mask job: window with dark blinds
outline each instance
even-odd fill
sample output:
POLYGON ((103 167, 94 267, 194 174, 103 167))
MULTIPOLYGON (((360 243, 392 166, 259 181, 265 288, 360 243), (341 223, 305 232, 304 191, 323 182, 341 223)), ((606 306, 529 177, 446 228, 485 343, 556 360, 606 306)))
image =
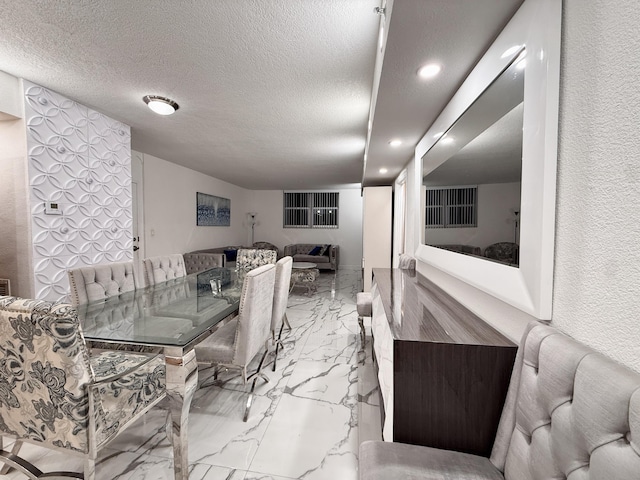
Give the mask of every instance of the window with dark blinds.
POLYGON ((473 227, 477 227, 477 186, 459 187, 429 188, 426 191, 426 198, 425 223, 427 228, 442 228, 473 227))
POLYGON ((339 192, 284 192, 283 207, 283 228, 338 228, 338 216, 339 192))

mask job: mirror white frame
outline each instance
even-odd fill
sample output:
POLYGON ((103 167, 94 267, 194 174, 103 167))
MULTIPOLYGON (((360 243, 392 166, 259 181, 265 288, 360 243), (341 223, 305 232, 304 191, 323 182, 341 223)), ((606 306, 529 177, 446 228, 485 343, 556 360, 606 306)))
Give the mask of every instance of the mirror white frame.
POLYGON ((551 319, 552 307, 558 124, 561 24, 562 0, 526 0, 476 66, 416 147, 415 154, 415 192, 422 192, 423 165, 422 158, 438 139, 436 133, 447 131, 456 121, 521 51, 523 46, 526 50, 524 101, 522 179, 520 225, 520 264, 518 268, 424 245, 424 198, 414 220, 420 226, 417 258, 454 276, 539 319, 551 319))

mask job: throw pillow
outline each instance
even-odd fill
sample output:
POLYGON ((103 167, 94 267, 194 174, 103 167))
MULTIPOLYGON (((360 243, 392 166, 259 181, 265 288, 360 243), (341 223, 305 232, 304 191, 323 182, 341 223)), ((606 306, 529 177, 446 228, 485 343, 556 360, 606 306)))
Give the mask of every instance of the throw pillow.
POLYGON ((331 246, 330 244, 327 244, 323 245, 318 255, 322 256, 329 255, 329 250, 331 246))
POLYGON ((319 251, 320 252, 322 247, 320 246, 315 246, 309 253, 309 255, 313 255, 315 256, 319 255, 319 251))

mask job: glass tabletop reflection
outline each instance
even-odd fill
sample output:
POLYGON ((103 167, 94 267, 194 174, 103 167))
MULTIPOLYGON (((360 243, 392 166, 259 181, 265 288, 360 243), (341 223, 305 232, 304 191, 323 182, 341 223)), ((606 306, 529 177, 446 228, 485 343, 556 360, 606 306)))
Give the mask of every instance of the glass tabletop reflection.
POLYGON ((234 270, 226 268, 213 268, 208 270, 126 293, 103 300, 92 302, 78 306, 78 314, 86 340, 129 344, 161 346, 185 346, 224 319, 238 310, 241 291, 241 283, 234 270))

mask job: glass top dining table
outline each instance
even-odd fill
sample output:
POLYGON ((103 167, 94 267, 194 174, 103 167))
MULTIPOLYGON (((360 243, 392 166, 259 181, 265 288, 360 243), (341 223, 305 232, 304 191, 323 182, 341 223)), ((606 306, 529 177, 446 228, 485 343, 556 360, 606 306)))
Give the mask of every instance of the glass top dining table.
POLYGON ((78 314, 85 339, 104 348, 137 350, 141 348, 154 347, 164 352, 166 371, 166 388, 171 419, 171 436, 174 458, 174 479, 179 480, 188 480, 189 469, 188 458, 188 411, 197 386, 198 373, 194 347, 238 312, 242 285, 235 271, 225 268, 214 268, 209 270, 160 283, 103 300, 77 306, 78 314))
POLYGON ((226 268, 214 268, 202 272, 171 280, 102 300, 92 302, 78 306, 78 313, 85 338, 90 341, 108 342, 118 344, 165 347, 169 346, 186 347, 201 335, 219 322, 238 310, 241 291, 241 285, 237 279, 236 272, 226 268))

